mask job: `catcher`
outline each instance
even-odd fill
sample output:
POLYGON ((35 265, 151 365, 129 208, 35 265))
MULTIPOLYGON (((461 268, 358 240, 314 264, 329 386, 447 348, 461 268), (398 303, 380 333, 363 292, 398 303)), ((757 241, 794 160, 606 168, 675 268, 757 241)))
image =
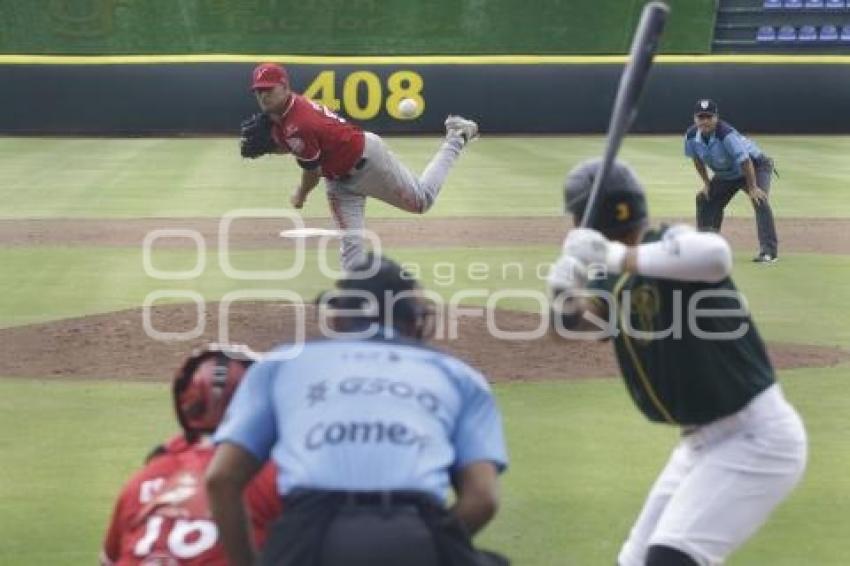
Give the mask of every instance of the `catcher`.
MULTIPOLYGON (((720 564, 761 527, 776 506, 789 495, 803 475, 807 457, 807 439, 801 419, 782 394, 763 342, 730 277, 732 262, 729 244, 717 233, 701 233, 686 225, 650 229, 643 188, 630 168, 616 162, 599 192, 599 213, 590 228, 571 230, 547 280, 558 325, 573 329, 588 325, 588 312, 607 322, 625 384, 636 406, 649 420, 681 427, 682 438, 651 490, 618 558, 618 566, 704 566, 720 564), (604 266, 608 275, 588 281, 587 266, 604 266)), ((581 164, 567 176, 565 204, 578 225, 600 164, 599 160, 581 164)))
MULTIPOLYGON (((190 565, 226 566, 227 562, 220 543, 217 528, 211 517, 204 485, 204 475, 215 451, 209 436, 216 430, 235 391, 250 363, 243 358, 244 348, 212 344, 193 353, 176 373, 172 389, 175 412, 183 432, 157 448, 150 454, 144 467, 131 477, 122 490, 115 507, 100 559, 102 566, 157 565, 190 565)), ((245 490, 243 499, 249 508, 255 543, 260 547, 265 540, 267 527, 282 511, 276 489, 274 466, 268 464, 245 490)))
POLYGON ((291 90, 286 70, 279 65, 264 63, 254 68, 251 87, 262 112, 243 122, 241 129, 241 155, 246 158, 256 158, 266 154, 293 154, 302 170, 301 181, 290 198, 291 205, 299 210, 321 178, 325 178, 330 211, 337 227, 342 233, 341 264, 346 270, 364 260, 363 235, 366 197, 375 197, 400 209, 417 214, 425 213, 434 203, 451 168, 467 143, 478 136, 478 127, 475 122, 456 116, 449 116, 445 122, 447 132, 445 140, 421 176, 417 177, 399 161, 379 136, 362 130, 319 104, 291 90))

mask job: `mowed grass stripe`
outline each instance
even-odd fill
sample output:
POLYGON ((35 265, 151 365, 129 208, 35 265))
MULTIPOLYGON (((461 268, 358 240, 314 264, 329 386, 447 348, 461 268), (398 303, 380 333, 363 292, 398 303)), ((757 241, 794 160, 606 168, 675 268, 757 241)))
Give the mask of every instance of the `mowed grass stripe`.
MULTIPOLYGON (((290 190, 298 183, 300 171, 291 158, 268 157, 254 161, 240 159, 235 138, 99 139, 0 138, 0 198, 4 204, 0 217, 83 217, 218 216, 237 207, 286 207, 290 190)), ((483 139, 469 146, 451 174, 440 198, 429 216, 552 216, 562 213, 561 185, 566 172, 580 160, 600 155, 603 140, 602 136, 487 136, 485 127, 483 139)), ((850 199, 845 198, 843 179, 850 177, 850 161, 843 159, 850 149, 850 138, 843 136, 753 136, 763 149, 775 158, 781 177, 774 180, 773 202, 777 216, 802 217, 850 217, 850 199)), ((632 163, 647 186, 652 213, 657 216, 692 216, 694 194, 699 184, 690 162, 683 157, 681 136, 633 136, 627 139, 620 157, 632 163)), ((439 136, 390 138, 389 145, 412 170, 421 173, 441 142, 439 136)), ((303 212, 309 216, 329 216, 321 189, 312 196, 303 212)), ((373 200, 367 208, 372 217, 404 217, 408 214, 373 200)), ((752 215, 745 198, 739 198, 734 213, 752 215)), ((683 116, 683 131, 690 117, 683 116)))

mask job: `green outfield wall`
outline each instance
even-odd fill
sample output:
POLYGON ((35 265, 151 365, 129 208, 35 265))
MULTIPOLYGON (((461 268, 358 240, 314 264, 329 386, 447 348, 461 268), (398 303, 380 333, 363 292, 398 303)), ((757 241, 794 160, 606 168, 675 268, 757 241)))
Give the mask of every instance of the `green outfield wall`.
MULTIPOLYGON (((543 0, 527 2, 511 0, 0 0, 0 54, 136 54, 267 53, 359 55, 363 54, 605 54, 626 52, 644 0, 543 0)), ((673 10, 661 49, 671 53, 707 53, 710 49, 714 15, 714 0, 668 0, 673 10)))
MULTIPOLYGON (((291 57, 276 58, 288 67, 293 87, 365 128, 382 133, 442 133, 444 117, 452 112, 476 119, 487 133, 604 133, 625 57, 395 57, 319 58, 291 57), (420 114, 404 120, 396 109, 402 98, 418 99, 420 114)), ((168 58, 0 57, 0 134, 133 135, 234 134, 243 118, 258 109, 248 86, 254 60, 250 57, 168 58)), ((850 133, 850 113, 841 111, 850 99, 850 57, 819 57, 667 56, 660 56, 651 72, 633 131, 641 133, 681 133, 690 123, 694 100, 707 96, 719 101, 722 116, 745 131, 779 133, 850 133)))

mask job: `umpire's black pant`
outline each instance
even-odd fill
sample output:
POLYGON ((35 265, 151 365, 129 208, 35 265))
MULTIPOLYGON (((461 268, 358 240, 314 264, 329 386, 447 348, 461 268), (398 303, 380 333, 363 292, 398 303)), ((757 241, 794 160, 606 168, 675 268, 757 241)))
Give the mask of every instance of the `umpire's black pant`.
MULTIPOLYGON (((742 177, 736 179, 726 180, 719 179, 715 176, 710 182, 707 200, 702 193, 697 195, 696 204, 696 213, 698 229, 706 231, 720 231, 724 214, 724 209, 739 190, 746 188, 746 179, 742 177)), ((754 206, 760 250, 762 254, 778 255, 778 241, 772 209, 769 202, 754 206)), ((773 159, 763 156, 753 160, 757 182, 760 188, 769 193, 773 169, 773 159)))
POLYGON ((422 520, 416 507, 401 505, 383 511, 379 508, 362 506, 347 506, 341 509, 329 526, 324 538, 320 566, 373 566, 379 564, 394 564, 414 566, 439 566, 439 560, 430 530, 422 520))
POLYGON ((271 530, 260 560, 261 566, 508 566, 508 561, 498 556, 476 551, 460 525, 442 506, 426 494, 415 492, 351 492, 301 490, 284 498, 282 515, 271 530))

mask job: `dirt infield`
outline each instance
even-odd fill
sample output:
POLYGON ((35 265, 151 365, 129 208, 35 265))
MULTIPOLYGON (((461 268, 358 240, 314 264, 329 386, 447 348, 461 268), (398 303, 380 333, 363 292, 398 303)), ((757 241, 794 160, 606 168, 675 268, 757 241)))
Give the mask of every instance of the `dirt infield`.
MULTIPOLYGON (((558 245, 569 223, 560 217, 524 217, 491 218, 463 217, 457 218, 378 219, 369 221, 368 227, 379 236, 384 247, 477 247, 523 245, 558 245)), ((59 246, 140 246, 149 232, 156 229, 185 229, 197 231, 210 249, 218 246, 219 220, 215 218, 146 218, 113 220, 81 219, 56 219, 0 220, 0 246, 54 245, 59 246)), ((836 234, 850 233, 850 219, 811 219, 785 218, 777 220, 777 229, 780 236, 780 253, 789 252, 832 254, 850 254, 850 239, 837 238, 836 234)), ((294 243, 279 236, 280 231, 294 227, 279 219, 241 219, 232 224, 228 241, 233 248, 252 249, 271 247, 291 247, 294 243)), ((754 220, 744 218, 729 218, 724 224, 723 233, 736 249, 755 252, 757 248, 754 220)), ((187 238, 165 238, 157 241, 156 246, 166 248, 190 248, 196 244, 187 238)), ((307 218, 305 224, 311 227, 331 227, 328 219, 307 218)), ((692 223, 692 219, 661 219, 667 222, 682 221, 692 223)))
MULTIPOLYGON (((0 376, 167 380, 191 347, 218 338, 218 303, 209 303, 207 307, 204 335, 189 342, 162 342, 151 339, 144 332, 141 308, 0 330, 0 376)), ((458 339, 437 341, 435 345, 457 355, 482 371, 494 382, 525 380, 609 377, 618 374, 611 344, 589 342, 567 342, 546 337, 529 341, 499 340, 491 336, 483 318, 464 317, 459 319, 458 339)), ((293 341, 298 320, 293 306, 268 303, 239 303, 229 313, 230 340, 247 344, 257 351, 264 351, 279 343, 293 341)), ((850 353, 840 349, 789 344, 771 344, 769 348, 774 364, 780 369, 831 366, 850 360, 850 353)), ((174 332, 185 332, 194 328, 197 315, 195 305, 167 305, 153 309, 150 319, 152 328, 174 332)), ((531 330, 539 326, 540 318, 528 313, 501 311, 493 318, 501 331, 531 330)), ((305 310, 306 336, 319 336, 312 311, 305 310)))

